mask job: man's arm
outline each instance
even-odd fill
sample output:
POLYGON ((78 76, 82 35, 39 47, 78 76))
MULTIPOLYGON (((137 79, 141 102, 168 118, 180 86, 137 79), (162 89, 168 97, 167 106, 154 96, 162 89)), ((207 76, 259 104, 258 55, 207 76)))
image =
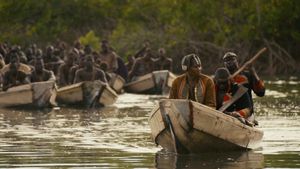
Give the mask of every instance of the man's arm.
POLYGON ((99 69, 97 75, 98 73, 98 78, 97 79, 105 83, 109 83, 108 82, 105 75, 104 71, 103 71, 99 69))
POLYGON ((118 57, 116 53, 114 51, 112 54, 113 59, 112 60, 112 64, 111 62, 112 66, 112 71, 116 71, 118 68, 118 62, 117 57, 118 57))
POLYGON ((74 83, 78 83, 82 81, 80 75, 80 73, 81 75, 80 70, 77 70, 75 74, 74 83))
POLYGON ((265 94, 265 87, 264 83, 259 77, 254 67, 253 66, 250 68, 249 75, 250 77, 247 79, 251 82, 249 82, 251 86, 251 88, 256 95, 260 97, 263 97, 265 94))

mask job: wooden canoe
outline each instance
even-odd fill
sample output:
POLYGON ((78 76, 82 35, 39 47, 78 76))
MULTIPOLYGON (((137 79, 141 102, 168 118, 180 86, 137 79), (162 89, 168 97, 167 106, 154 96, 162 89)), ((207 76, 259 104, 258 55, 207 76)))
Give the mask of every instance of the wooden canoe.
POLYGON ((111 78, 109 82, 110 87, 116 91, 117 93, 121 93, 124 85, 125 84, 125 80, 119 75, 114 73, 109 74, 111 75, 111 78))
POLYGON ((89 107, 94 104, 99 104, 103 106, 105 106, 113 104, 116 102, 118 96, 112 88, 100 81, 84 81, 86 82, 82 82, 62 87, 58 89, 57 97, 57 101, 58 103, 69 104, 77 104, 87 106, 89 107))
POLYGON ((147 74, 143 76, 137 77, 134 81, 127 83, 124 87, 126 92, 133 93, 152 94, 168 94, 173 82, 173 81, 176 77, 175 75, 167 70, 163 70, 159 71, 155 71, 151 73, 147 74))
POLYGON ((158 105, 153 110, 149 118, 149 122, 152 133, 152 137, 156 144, 161 146, 168 151, 180 153, 199 153, 211 151, 227 151, 245 149, 253 149, 258 147, 263 137, 263 132, 253 127, 248 126, 242 123, 238 119, 208 107, 202 104, 187 100, 176 99, 165 99, 160 101, 158 105))
POLYGON ((56 91, 55 82, 53 81, 47 81, 43 82, 37 82, 29 84, 22 85, 10 88, 6 91, 0 92, 0 106, 7 107, 16 106, 27 105, 31 105, 39 108, 43 107, 56 105, 55 101, 56 95, 56 91))

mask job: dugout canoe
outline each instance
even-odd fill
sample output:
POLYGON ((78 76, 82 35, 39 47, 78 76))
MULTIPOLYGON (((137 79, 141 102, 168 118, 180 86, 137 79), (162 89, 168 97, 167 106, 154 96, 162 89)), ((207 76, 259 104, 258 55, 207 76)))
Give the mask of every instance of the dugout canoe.
POLYGON ((53 81, 46 81, 44 82, 37 82, 18 86, 10 88, 6 91, 0 92, 0 106, 3 107, 8 107, 17 106, 28 105, 33 106, 39 108, 45 107, 52 106, 56 105, 55 100, 57 89, 56 91, 55 82, 53 81))
POLYGON ((158 105, 153 109, 149 118, 149 122, 152 134, 152 137, 156 144, 161 146, 168 151, 179 153, 199 153, 211 151, 214 152, 227 151, 242 150, 258 148, 263 136, 263 131, 256 128, 248 126, 242 123, 237 119, 199 103, 187 100, 173 99, 165 99, 160 101, 158 105))
POLYGON ((111 88, 115 90, 117 93, 121 93, 124 85, 125 84, 125 80, 119 75, 114 73, 109 74, 111 75, 111 79, 109 80, 109 84, 111 88))
POLYGON ((167 70, 163 70, 159 71, 155 71, 151 73, 138 77, 133 81, 126 84, 125 84, 124 88, 126 92, 132 93, 149 94, 168 94, 173 82, 176 77, 175 75, 167 70))
POLYGON ((57 96, 57 101, 58 103, 75 105, 81 105, 89 107, 99 104, 99 105, 104 106, 110 105, 115 103, 118 97, 115 91, 108 85, 100 81, 84 81, 86 82, 82 82, 62 87, 58 89, 57 96))

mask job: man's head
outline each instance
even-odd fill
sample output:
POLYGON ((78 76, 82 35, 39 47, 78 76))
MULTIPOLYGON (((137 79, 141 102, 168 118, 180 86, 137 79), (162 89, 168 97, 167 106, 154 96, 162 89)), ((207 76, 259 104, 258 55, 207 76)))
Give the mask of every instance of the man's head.
POLYGON ((105 73, 107 71, 108 67, 108 65, 104 62, 103 61, 100 65, 100 67, 105 73))
POLYGON ((81 44, 79 40, 76 40, 74 43, 74 47, 78 50, 80 50, 82 48, 81 44))
POLYGON ((160 48, 158 51, 159 58, 160 57, 164 57, 166 52, 165 53, 165 49, 164 48, 160 48))
POLYGON ((48 45, 50 46, 47 46, 46 51, 46 55, 51 56, 52 55, 54 51, 54 47, 52 45, 48 45))
POLYGON ((92 50, 93 51, 91 46, 89 45, 85 45, 84 50, 85 54, 88 54, 86 55, 91 54, 92 54, 92 50))
POLYGON ((85 58, 85 64, 86 68, 90 70, 91 69, 93 68, 94 62, 94 57, 91 55, 86 55, 85 58))
POLYGON ((43 51, 41 49, 37 49, 37 51, 35 57, 36 58, 42 58, 43 56, 43 51))
POLYGON ((182 60, 182 69, 183 71, 187 71, 190 75, 195 76, 197 76, 201 74, 202 67, 200 58, 195 54, 190 54, 185 56, 184 56, 182 60))
POLYGON ((106 52, 109 51, 109 44, 107 40, 102 40, 101 45, 102 51, 106 52))
POLYGON ((78 65, 81 67, 83 67, 85 63, 85 55, 80 55, 78 58, 78 65))
POLYGON ((233 74, 239 67, 239 65, 237 59, 237 55, 235 53, 231 52, 227 52, 223 57, 224 66, 228 69, 231 74, 233 74))
POLYGON ((220 91, 222 91, 226 92, 228 89, 230 85, 230 71, 229 73, 228 69, 221 67, 223 68, 218 68, 215 73, 214 78, 216 85, 220 91))

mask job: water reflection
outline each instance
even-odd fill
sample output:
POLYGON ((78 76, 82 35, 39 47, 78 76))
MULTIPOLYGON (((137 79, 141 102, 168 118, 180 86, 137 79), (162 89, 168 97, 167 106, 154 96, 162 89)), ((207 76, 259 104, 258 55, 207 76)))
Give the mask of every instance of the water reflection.
POLYGON ((251 168, 264 168, 264 157, 262 153, 257 153, 253 151, 241 152, 214 153, 206 153, 194 155, 180 155, 172 154, 161 151, 156 154, 155 163, 157 168, 167 168, 165 169, 174 168, 192 168, 190 169, 196 168, 200 169, 201 168, 205 169, 210 168, 234 169, 251 168))

